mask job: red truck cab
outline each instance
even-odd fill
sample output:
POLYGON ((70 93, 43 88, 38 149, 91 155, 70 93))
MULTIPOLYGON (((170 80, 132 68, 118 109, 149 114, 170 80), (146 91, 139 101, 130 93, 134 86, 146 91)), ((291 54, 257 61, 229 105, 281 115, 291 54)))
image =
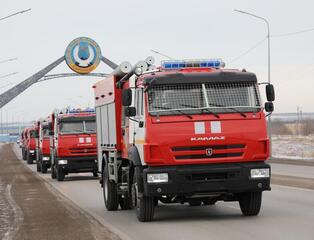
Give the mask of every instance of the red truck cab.
POLYGON ((63 181, 65 176, 70 173, 87 172, 92 172, 94 176, 98 176, 97 166, 96 130, 95 113, 93 109, 80 110, 76 109, 69 109, 62 112, 52 114, 51 118, 51 122, 49 127, 50 131, 50 144, 51 168, 51 174, 52 178, 57 178, 58 181, 63 181))
MULTIPOLYGON (((254 73, 231 69, 223 69, 221 60, 202 60, 200 61, 175 61, 163 62, 159 69, 145 73, 137 77, 126 79, 120 76, 112 75, 94 85, 97 122, 98 152, 99 169, 102 173, 101 183, 104 190, 105 203, 108 210, 116 210, 120 204, 121 209, 136 208, 137 216, 140 221, 152 221, 154 213, 154 208, 158 201, 165 203, 188 203, 193 206, 213 204, 218 201, 239 201, 243 215, 258 215, 261 205, 262 191, 270 189, 270 166, 265 162, 269 156, 269 143, 264 108, 261 101, 257 79, 254 73)), ((273 109, 274 92, 272 85, 269 85, 267 95, 269 102, 265 106, 270 113, 273 109)))

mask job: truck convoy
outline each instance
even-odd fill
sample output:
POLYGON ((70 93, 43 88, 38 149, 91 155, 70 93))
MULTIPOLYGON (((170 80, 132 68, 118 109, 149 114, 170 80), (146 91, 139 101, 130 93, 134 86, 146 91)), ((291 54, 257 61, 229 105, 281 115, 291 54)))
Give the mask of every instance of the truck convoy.
POLYGON ((50 141, 49 128, 48 124, 49 122, 49 118, 41 120, 40 120, 36 123, 38 130, 39 135, 37 139, 37 160, 36 162, 37 166, 37 170, 38 172, 47 173, 47 170, 51 167, 50 150, 50 141))
POLYGON ((66 175, 70 173, 88 172, 92 172, 94 176, 98 176, 97 169, 97 156, 95 112, 94 109, 78 110, 80 109, 69 109, 59 112, 54 112, 51 116, 51 121, 48 122, 48 126, 50 138, 50 148, 51 170, 51 178, 55 178, 59 181, 63 181, 66 175))
MULTIPOLYGON (((123 71, 122 67, 118 67, 111 75, 94 85, 97 130, 98 158, 98 169, 101 174, 101 184, 106 208, 110 211, 118 210, 119 204, 122 209, 135 208, 139 221, 149 221, 153 220, 155 206, 160 202, 165 203, 188 203, 193 206, 215 204, 216 201, 238 201, 243 215, 250 216, 257 215, 260 211, 263 191, 270 190, 270 166, 265 162, 269 156, 269 141, 264 110, 269 113, 273 112, 274 90, 273 85, 267 84, 266 89, 267 101, 263 107, 256 75, 245 70, 225 69, 222 61, 218 59, 208 60, 172 60, 162 62, 161 67, 147 71, 147 63, 141 63, 130 71, 123 71)), ((59 153, 55 153, 57 163, 66 159, 59 153)), ((147 59, 148 65, 152 64, 151 59, 147 59)), ((60 170, 56 166, 55 173, 60 170)), ((59 122, 63 121, 61 116, 59 122)))

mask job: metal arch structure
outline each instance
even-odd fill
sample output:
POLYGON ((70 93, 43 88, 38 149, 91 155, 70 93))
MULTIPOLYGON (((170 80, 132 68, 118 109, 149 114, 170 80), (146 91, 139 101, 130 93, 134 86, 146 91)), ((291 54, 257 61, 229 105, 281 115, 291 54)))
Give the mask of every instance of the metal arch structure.
POLYGON ((0 95, 0 108, 1 108, 28 88, 32 85, 36 83, 40 79, 57 66, 64 61, 64 56, 63 56, 58 59, 43 69, 32 76, 23 81, 0 95))
MULTIPOLYGON (((108 74, 100 73, 91 73, 82 75, 75 73, 62 74, 46 75, 48 73, 63 62, 65 61, 65 57, 63 56, 58 59, 46 67, 30 77, 23 81, 18 84, 0 95, 0 109, 4 106, 35 83, 40 82, 51 79, 59 78, 63 77, 80 76, 88 76, 103 77, 108 76, 108 74)), ((107 65, 114 70, 118 67, 118 65, 110 60, 106 58, 103 56, 101 56, 101 61, 105 63, 107 65)))
POLYGON ((63 73, 59 74, 56 74, 46 75, 37 82, 42 82, 48 80, 59 78, 70 77, 87 77, 85 76, 92 77, 106 77, 110 74, 102 73, 92 73, 81 75, 83 74, 73 73, 63 73))

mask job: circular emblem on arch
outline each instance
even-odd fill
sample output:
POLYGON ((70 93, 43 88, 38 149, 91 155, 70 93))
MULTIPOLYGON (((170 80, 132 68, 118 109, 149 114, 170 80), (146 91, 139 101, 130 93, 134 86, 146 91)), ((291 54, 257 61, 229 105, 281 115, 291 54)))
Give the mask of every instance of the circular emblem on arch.
POLYGON ((99 45, 93 40, 89 38, 85 37, 80 37, 75 39, 70 43, 66 49, 65 54, 65 60, 70 69, 77 73, 82 74, 87 74, 91 72, 96 69, 100 62, 102 54, 99 45))

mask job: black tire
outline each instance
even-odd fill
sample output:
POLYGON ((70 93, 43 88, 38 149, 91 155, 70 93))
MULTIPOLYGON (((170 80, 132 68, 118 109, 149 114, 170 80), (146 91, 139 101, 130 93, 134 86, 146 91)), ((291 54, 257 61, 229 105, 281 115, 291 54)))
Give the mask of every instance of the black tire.
POLYGON ((132 203, 136 210, 137 217, 139 221, 144 222, 148 222, 153 220, 155 207, 155 202, 153 197, 143 196, 139 196, 137 185, 137 183, 138 179, 136 175, 136 171, 135 171, 133 179, 132 190, 132 203))
POLYGON ((57 180, 60 181, 64 181, 65 175, 64 170, 61 168, 57 168, 56 174, 57 176, 57 180))
POLYGON ((103 184, 103 193, 105 205, 108 211, 114 211, 118 209, 119 203, 117 189, 116 183, 110 180, 109 179, 108 171, 106 165, 103 171, 103 177, 102 175, 103 184))
POLYGON ((22 159, 25 160, 26 160, 25 150, 26 149, 22 148, 22 159))
POLYGON ((262 192, 250 192, 246 193, 243 193, 240 195, 239 202, 240 207, 243 215, 246 216, 254 216, 258 215, 261 207, 262 199, 262 192))
POLYGON ((57 175, 56 177, 56 170, 54 165, 52 165, 51 168, 51 177, 52 179, 56 179, 57 175))
POLYGON ((33 160, 30 155, 30 152, 28 151, 26 151, 26 158, 27 164, 33 164, 33 160))
POLYGON ((47 165, 42 163, 41 166, 41 172, 43 173, 47 173, 47 165))
POLYGON ((202 202, 201 200, 197 199, 192 199, 188 201, 189 205, 192 206, 201 206, 202 202))
POLYGON ((41 172, 41 168, 42 170, 40 162, 38 160, 36 163, 36 168, 37 172, 41 172))

